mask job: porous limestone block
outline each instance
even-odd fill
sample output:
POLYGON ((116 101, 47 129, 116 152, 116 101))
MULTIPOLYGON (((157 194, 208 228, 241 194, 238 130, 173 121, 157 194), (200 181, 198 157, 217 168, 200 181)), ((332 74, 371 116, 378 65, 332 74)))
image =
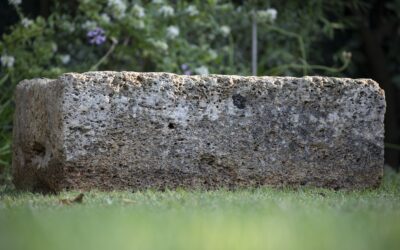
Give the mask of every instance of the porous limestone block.
POLYGON ((376 187, 380 183, 383 171, 385 98, 383 90, 373 80, 323 77, 250 77, 215 75, 205 76, 186 76, 164 73, 110 72, 90 72, 85 74, 67 73, 55 80, 43 79, 24 80, 17 86, 13 149, 13 179, 17 188, 45 192, 67 189, 134 190, 146 188, 164 189, 177 187, 214 189, 220 187, 230 188, 265 185, 270 186, 311 186, 350 189, 376 187))

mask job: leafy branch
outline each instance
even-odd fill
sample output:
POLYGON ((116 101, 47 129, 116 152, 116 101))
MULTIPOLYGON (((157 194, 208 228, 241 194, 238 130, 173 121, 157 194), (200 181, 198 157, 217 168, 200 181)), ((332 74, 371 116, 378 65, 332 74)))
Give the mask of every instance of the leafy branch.
POLYGON ((275 67, 269 70, 268 74, 275 72, 280 72, 286 69, 302 69, 303 75, 307 75, 309 70, 321 70, 332 73, 337 73, 341 72, 347 68, 351 61, 351 53, 347 52, 343 52, 342 55, 343 65, 339 67, 319 65, 310 65, 307 61, 307 57, 304 40, 303 40, 302 36, 294 32, 288 31, 273 25, 268 25, 267 28, 272 31, 274 31, 285 36, 296 39, 299 47, 300 53, 300 60, 302 64, 295 63, 285 64, 275 67))
POLYGON ((118 44, 118 40, 116 38, 112 37, 111 38, 112 43, 110 47, 106 53, 97 63, 90 67, 90 71, 94 71, 98 70, 98 67, 103 63, 104 63, 107 58, 112 54, 115 49, 116 45, 118 44))

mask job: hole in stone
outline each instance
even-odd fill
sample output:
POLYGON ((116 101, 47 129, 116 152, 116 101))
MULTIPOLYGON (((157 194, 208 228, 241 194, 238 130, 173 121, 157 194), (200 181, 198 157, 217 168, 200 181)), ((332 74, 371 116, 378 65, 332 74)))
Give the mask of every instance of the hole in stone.
POLYGON ((36 155, 43 157, 45 154, 46 149, 45 148, 41 143, 35 142, 34 143, 32 149, 36 155))
POLYGON ((168 126, 169 129, 174 129, 175 128, 175 124, 171 123, 169 123, 168 126))
POLYGON ((104 107, 100 107, 100 110, 104 110, 104 107))
POLYGON ((236 107, 240 109, 244 109, 246 106, 246 98, 239 94, 236 94, 232 96, 233 103, 236 107))

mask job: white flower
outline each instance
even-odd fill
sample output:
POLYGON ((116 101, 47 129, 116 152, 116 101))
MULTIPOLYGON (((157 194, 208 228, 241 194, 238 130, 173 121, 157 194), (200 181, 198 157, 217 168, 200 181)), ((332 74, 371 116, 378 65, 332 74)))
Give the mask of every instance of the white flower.
POLYGON ((134 23, 134 26, 139 29, 143 29, 145 26, 145 22, 144 24, 143 20, 138 20, 138 21, 134 23))
POLYGON ((125 16, 127 7, 125 1, 123 0, 108 0, 108 6, 110 9, 112 14, 115 18, 120 19, 124 17, 125 16))
POLYGON ((64 64, 68 64, 70 60, 70 55, 66 54, 62 55, 59 56, 59 57, 62 63, 64 64))
POLYGON ((145 12, 143 7, 140 6, 135 4, 132 9, 133 13, 138 17, 141 18, 145 16, 145 12))
POLYGON ((55 53, 58 49, 58 47, 56 43, 52 42, 51 45, 52 51, 55 53))
POLYGON ((221 49, 222 51, 227 52, 231 51, 231 47, 229 46, 223 46, 221 49))
POLYGON ((86 30, 90 30, 93 29, 97 27, 97 23, 94 21, 87 20, 86 22, 81 25, 82 28, 86 30))
POLYGON ((161 16, 166 17, 173 16, 174 14, 174 10, 171 6, 165 5, 161 7, 158 11, 158 12, 161 16))
POLYGON ((110 23, 111 19, 110 18, 106 13, 102 13, 100 16, 101 20, 106 23, 110 23))
POLYGON ((277 10, 273 8, 270 8, 266 10, 267 13, 272 23, 273 22, 274 22, 277 17, 278 12, 277 11, 277 10))
POLYGON ((157 40, 156 41, 152 40, 151 42, 155 48, 156 47, 158 49, 166 51, 167 49, 168 51, 168 44, 163 41, 157 40))
POLYGON ((229 35, 231 30, 229 26, 224 26, 226 25, 220 27, 220 33, 225 37, 229 35))
POLYGON ((209 72, 208 68, 204 66, 201 66, 199 67, 194 70, 197 74, 202 75, 208 75, 209 73, 209 72))
POLYGON ((15 62, 15 58, 13 56, 3 55, 0 57, 1 63, 1 65, 4 67, 12 68, 15 62))
POLYGON ((9 4, 14 5, 16 6, 21 4, 22 2, 22 0, 9 0, 9 2, 8 0, 9 4))
POLYGON ((278 13, 276 9, 272 8, 268 8, 270 9, 258 11, 257 14, 260 20, 262 21, 266 21, 272 23, 276 20, 277 16, 278 13))
POLYGON ((350 60, 352 56, 352 53, 347 51, 343 51, 341 55, 344 60, 350 60))
POLYGON ((189 16, 194 16, 199 14, 199 12, 196 7, 197 6, 191 5, 190 5, 186 8, 185 12, 188 13, 189 16))
POLYGON ((23 18, 21 21, 22 26, 26 28, 33 24, 33 21, 27 18, 23 18))
POLYGON ((209 38, 207 39, 214 40, 216 36, 215 34, 210 32, 207 36, 209 38))
POLYGON ((218 54, 214 51, 216 50, 210 49, 209 48, 208 53, 211 59, 212 60, 216 59, 218 56, 218 54))
POLYGON ((75 30, 75 28, 74 24, 68 21, 63 21, 61 24, 62 29, 70 33, 74 32, 75 30))
POLYGON ((171 39, 173 39, 177 37, 178 36, 179 36, 180 31, 178 27, 176 26, 170 26, 167 28, 167 32, 166 36, 171 39))

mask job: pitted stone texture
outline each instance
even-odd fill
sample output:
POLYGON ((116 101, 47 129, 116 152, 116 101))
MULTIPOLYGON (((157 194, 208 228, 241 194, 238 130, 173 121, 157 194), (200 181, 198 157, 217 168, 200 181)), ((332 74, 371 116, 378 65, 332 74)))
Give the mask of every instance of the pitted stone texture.
POLYGON ((184 76, 164 73, 108 72, 92 72, 82 74, 68 73, 55 80, 36 79, 24 81, 18 85, 16 92, 16 108, 14 131, 14 155, 13 164, 14 182, 17 188, 42 191, 58 191, 64 189, 99 189, 103 190, 155 188, 159 189, 180 187, 213 189, 219 187, 233 188, 245 186, 298 186, 305 185, 334 188, 366 188, 379 186, 383 170, 383 148, 385 100, 383 91, 373 80, 320 77, 249 77, 214 75, 208 76, 184 76))

